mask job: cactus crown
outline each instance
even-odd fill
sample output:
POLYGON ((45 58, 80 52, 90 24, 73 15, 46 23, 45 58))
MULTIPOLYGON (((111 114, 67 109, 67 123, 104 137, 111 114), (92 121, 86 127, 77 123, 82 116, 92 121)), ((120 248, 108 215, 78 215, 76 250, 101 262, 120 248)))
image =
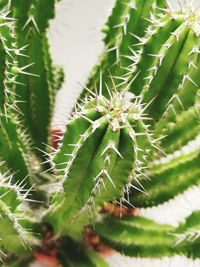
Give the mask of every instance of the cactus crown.
MULTIPOLYGON (((199 37, 199 25, 200 27, 199 20, 200 14, 198 13, 192 5, 183 5, 181 11, 184 17, 185 21, 186 24, 192 28, 197 37, 199 37)), ((175 13, 176 12, 173 12, 173 16, 176 16, 175 13)))
POLYGON ((143 216, 139 209, 154 207, 173 199, 193 185, 199 185, 200 170, 199 133, 200 127, 199 120, 200 108, 199 97, 200 35, 199 15, 192 6, 183 7, 180 11, 173 11, 167 7, 165 0, 128 0, 125 4, 122 0, 117 0, 104 28, 105 36, 105 49, 102 54, 67 121, 65 130, 50 129, 56 94, 63 81, 63 70, 52 62, 47 35, 49 21, 54 18, 56 0, 0 0, 0 186, 0 260, 7 266, 27 266, 36 259, 55 266, 92 266, 105 267, 109 264, 93 250, 101 251, 112 248, 128 256, 157 258, 166 256, 185 255, 190 258, 199 258, 199 240, 200 214, 197 210, 176 227, 160 224, 143 216))

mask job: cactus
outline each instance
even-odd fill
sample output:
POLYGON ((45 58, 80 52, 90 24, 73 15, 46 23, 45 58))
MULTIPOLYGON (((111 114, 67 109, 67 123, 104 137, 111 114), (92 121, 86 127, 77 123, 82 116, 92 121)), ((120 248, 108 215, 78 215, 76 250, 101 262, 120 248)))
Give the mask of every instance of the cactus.
POLYGON ((23 115, 19 118, 24 128, 34 141, 33 146, 42 149, 44 148, 43 143, 47 144, 50 124, 52 113, 54 108, 55 96, 57 89, 58 91, 57 84, 59 80, 62 82, 63 78, 57 75, 57 67, 53 65, 49 49, 49 46, 47 38, 47 29, 49 24, 49 20, 54 17, 54 11, 55 1, 29 1, 24 4, 24 1, 12 0, 9 4, 8 8, 10 8, 13 17, 17 19, 16 28, 16 40, 18 47, 22 47, 26 46, 24 57, 19 57, 18 60, 19 67, 17 71, 22 74, 18 78, 18 83, 16 87, 16 98, 18 102, 18 107, 23 115))
POLYGON ((66 128, 62 130, 50 128, 56 95, 65 77, 62 68, 54 64, 51 57, 47 32, 50 20, 54 18, 56 0, 2 0, 0 4, 0 160, 0 252, 1 266, 27 266, 36 260, 51 266, 86 266, 107 267, 108 263, 95 252, 103 248, 108 250, 112 248, 128 256, 157 258, 167 256, 184 255, 190 258, 199 258, 200 214, 197 210, 176 227, 157 223, 140 215, 140 208, 147 208, 163 204, 181 194, 193 185, 199 185, 200 178, 199 125, 199 57, 200 33, 199 16, 192 6, 183 7, 180 11, 172 11, 164 0, 139 0, 117 1, 103 29, 104 33, 105 50, 93 70, 83 91, 67 121, 66 128))
POLYGON ((199 258, 199 211, 192 214, 182 223, 176 228, 169 225, 161 225, 143 217, 131 218, 123 218, 120 220, 111 217, 105 216, 102 222, 95 225, 97 233, 99 233, 100 237, 106 244, 110 245, 118 251, 126 255, 133 256, 139 256, 144 258, 149 257, 157 258, 158 257, 167 256, 171 257, 175 255, 185 255, 190 258, 199 258))
POLYGON ((37 241, 32 235, 30 227, 32 226, 32 221, 28 215, 30 212, 26 206, 29 201, 30 190, 26 190, 19 182, 18 184, 13 182, 13 177, 8 175, 7 173, 3 174, 1 172, 0 177, 0 211, 1 215, 0 222, 0 245, 1 249, 0 254, 2 260, 7 253, 7 256, 12 255, 13 253, 18 255, 22 257, 24 253, 29 254, 31 253, 28 250, 28 246, 36 245, 37 241), (26 211, 26 216, 24 215, 26 211))
POLYGON ((15 42, 16 40, 14 34, 14 27, 13 20, 10 20, 6 15, 6 14, 1 13, 0 17, 1 23, 0 31, 1 35, 1 45, 0 49, 1 57, 1 76, 0 80, 1 84, 1 92, 0 107, 0 111, 1 115, 5 115, 6 117, 7 111, 7 107, 9 106, 15 108, 13 109, 17 109, 16 104, 16 103, 13 98, 14 98, 14 92, 13 88, 16 80, 16 76, 13 72, 14 69, 17 68, 16 56, 15 46, 15 42))
POLYGON ((193 22, 193 18, 194 14, 188 11, 184 14, 175 13, 167 15, 161 19, 160 23, 152 24, 149 29, 155 33, 145 37, 145 42, 142 53, 140 62, 138 64, 138 69, 141 70, 138 76, 132 84, 130 90, 136 94, 142 94, 145 102, 149 102, 155 95, 156 97, 149 109, 148 113, 155 118, 155 122, 159 121, 159 126, 157 130, 163 128, 162 120, 164 120, 165 124, 173 121, 174 115, 171 113, 173 108, 177 114, 183 109, 187 109, 194 104, 198 83, 197 71, 195 66, 198 65, 199 55, 198 57, 199 34, 196 28, 196 22, 193 22), (187 98, 190 93, 191 97, 187 98), (161 41, 158 42, 158 37, 161 41))
POLYGON ((133 177, 141 173, 142 168, 149 156, 149 151, 152 147, 156 147, 155 142, 149 132, 149 130, 144 121, 149 119, 145 114, 146 105, 140 105, 140 99, 136 98, 134 103, 130 103, 122 98, 127 90, 118 93, 115 88, 115 92, 110 92, 110 99, 105 98, 102 94, 100 86, 98 95, 93 94, 72 116, 67 125, 67 130, 63 138, 62 144, 52 159, 56 174, 61 177, 61 180, 64 191, 61 198, 56 199, 55 203, 60 202, 59 207, 53 211, 52 216, 57 220, 61 219, 53 214, 63 214, 62 222, 55 222, 54 228, 59 230, 63 223, 71 220, 78 212, 79 214, 97 205, 103 205, 104 201, 114 201, 116 198, 124 198, 123 189, 126 184, 126 190, 129 191, 133 177), (80 167, 84 161, 85 170, 77 176, 80 167), (74 200, 78 197, 79 199, 78 203, 74 200), (87 162, 85 162, 86 154, 87 156, 87 162), (69 205, 69 199, 71 199, 71 203, 69 205))
MULTIPOLYGON (((142 40, 148 25, 148 20, 153 16, 159 17, 162 12, 162 8, 166 7, 165 1, 161 0, 139 1, 135 0, 124 2, 119 0, 113 9, 112 13, 103 29, 106 34, 104 41, 105 43, 105 50, 101 56, 100 61, 94 68, 86 86, 94 90, 94 79, 96 84, 100 83, 99 74, 102 70, 104 84, 103 82, 102 90, 104 95, 108 96, 106 85, 111 86, 108 69, 116 79, 116 85, 122 88, 127 81, 127 75, 130 70, 130 65, 134 66, 138 59, 136 51, 140 51, 140 46, 138 46, 138 39, 142 40)), ((86 89, 81 94, 81 98, 88 94, 86 89)))

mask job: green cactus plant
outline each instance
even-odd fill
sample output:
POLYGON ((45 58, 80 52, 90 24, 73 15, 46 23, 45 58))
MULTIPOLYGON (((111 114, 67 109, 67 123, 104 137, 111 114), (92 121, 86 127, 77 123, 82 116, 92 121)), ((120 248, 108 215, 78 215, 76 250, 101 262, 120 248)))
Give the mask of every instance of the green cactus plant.
POLYGON ((139 0, 117 1, 103 30, 105 34, 105 50, 93 70, 71 114, 63 131, 50 129, 56 94, 62 84, 64 77, 63 70, 54 64, 51 57, 47 35, 49 21, 54 18, 56 0, 1 0, 0 5, 0 179, 0 266, 28 266, 37 259, 49 266, 86 266, 107 267, 108 263, 93 250, 108 249, 112 248, 128 256, 157 258, 167 256, 184 255, 190 258, 199 258, 200 218, 199 211, 194 212, 176 227, 160 224, 138 215, 138 208, 145 208, 160 205, 172 199, 200 181, 199 118, 199 77, 200 15, 190 6, 177 11, 172 11, 164 0, 139 0))

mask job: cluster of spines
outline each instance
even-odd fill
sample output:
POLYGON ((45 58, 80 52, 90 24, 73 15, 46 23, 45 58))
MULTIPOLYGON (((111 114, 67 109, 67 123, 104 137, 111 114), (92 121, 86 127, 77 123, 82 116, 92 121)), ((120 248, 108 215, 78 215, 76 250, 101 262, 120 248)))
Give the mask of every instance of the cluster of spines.
POLYGON ((9 253, 19 255, 23 255, 24 251, 26 250, 25 246, 29 246, 35 243, 36 241, 29 229, 32 225, 31 220, 27 218, 24 213, 26 208, 26 203, 33 200, 29 199, 31 193, 31 189, 27 190, 23 184, 23 181, 19 183, 13 183, 13 177, 7 173, 0 174, 0 226, 0 247, 2 250, 5 258, 5 253, 9 255, 9 253))

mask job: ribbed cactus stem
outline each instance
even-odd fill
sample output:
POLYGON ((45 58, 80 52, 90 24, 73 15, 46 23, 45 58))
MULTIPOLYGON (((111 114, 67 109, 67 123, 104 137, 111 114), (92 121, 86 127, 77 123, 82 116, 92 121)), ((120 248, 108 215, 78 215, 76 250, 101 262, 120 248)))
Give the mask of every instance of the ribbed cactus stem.
MULTIPOLYGON (((8 7, 11 11, 12 17, 16 19, 15 23, 16 27, 17 47, 26 47, 25 52, 26 57, 21 58, 17 58, 19 66, 17 71, 21 74, 18 78, 18 83, 16 89, 16 96, 18 103, 18 107, 21 111, 22 114, 20 120, 24 128, 33 140, 33 150, 36 147, 41 149, 45 149, 44 143, 48 142, 49 129, 54 107, 56 90, 57 92, 56 84, 61 84, 57 79, 62 82, 62 79, 54 74, 54 68, 50 54, 48 41, 46 37, 50 19, 54 17, 55 0, 29 1, 25 3, 22 1, 11 0, 8 7)), ((39 154, 39 149, 35 151, 39 154)))
POLYGON ((17 74, 15 70, 18 68, 17 57, 23 53, 23 48, 18 49, 16 45, 16 38, 14 30, 14 19, 10 18, 8 14, 1 10, 0 17, 0 33, 1 37, 0 48, 0 56, 1 60, 0 69, 0 82, 1 86, 0 93, 0 116, 9 116, 9 108, 15 112, 19 112, 16 102, 15 97, 15 87, 17 83, 17 74))
MULTIPOLYGON (((173 122, 168 123, 166 128, 162 129, 162 134, 166 137, 161 140, 160 141, 160 145, 165 149, 166 153, 171 153, 175 150, 179 150, 182 146, 186 145, 189 141, 194 139, 196 135, 198 135, 200 127, 199 121, 200 117, 200 91, 198 90, 194 105, 178 114, 173 122), (185 123, 187 120, 187 127, 185 127, 185 123)), ((154 133, 157 134, 156 131, 160 132, 159 125, 157 125, 157 126, 154 133)))
POLYGON ((122 201, 129 202, 125 197, 125 192, 130 190, 131 184, 131 180, 141 175, 143 167, 149 155, 149 148, 156 146, 148 128, 145 123, 149 119, 145 112, 146 106, 140 103, 140 98, 136 98, 133 103, 123 99, 128 87, 118 93, 113 83, 113 90, 108 89, 110 97, 106 98, 102 95, 101 86, 98 94, 93 93, 85 102, 82 106, 78 105, 77 110, 67 124, 67 128, 60 147, 56 152, 52 160, 54 165, 57 176, 64 177, 61 180, 63 190, 60 194, 61 198, 57 196, 53 207, 54 211, 51 219, 56 221, 54 227, 60 229, 60 223, 64 224, 66 220, 71 223, 72 218, 86 211, 91 210, 95 207, 102 206, 105 201, 114 201, 121 198, 122 201), (63 217, 59 223, 57 215, 62 211, 63 217), (80 166, 84 167, 80 173, 80 166))
POLYGON ((12 176, 8 176, 5 172, 5 174, 0 174, 0 215, 1 213, 0 222, 0 247, 4 253, 11 253, 24 255, 23 254, 26 249, 25 247, 35 243, 36 239, 33 237, 31 232, 29 232, 28 227, 30 227, 32 223, 26 218, 24 214, 26 207, 25 203, 28 203, 29 199, 30 190, 26 190, 22 185, 22 183, 14 184, 12 180, 12 176))
POLYGON ((200 243, 199 244, 200 238, 200 220, 199 218, 200 212, 198 209, 197 211, 193 211, 190 215, 181 222, 174 233, 174 235, 176 239, 174 244, 174 248, 177 252, 177 253, 186 255, 189 258, 195 259, 199 259, 199 255, 200 243))
POLYGON ((133 205, 145 207, 158 205, 173 198, 182 193, 189 188, 191 184, 195 185, 199 185, 199 179, 200 171, 198 166, 200 161, 199 144, 200 139, 198 135, 195 140, 192 141, 178 150, 173 153, 152 162, 152 166, 145 173, 149 180, 147 179, 141 178, 140 183, 146 188, 149 195, 147 198, 145 195, 139 194, 135 189, 131 197, 130 195, 130 200, 133 205), (176 183, 175 187, 172 186, 176 183))
POLYGON ((168 225, 160 225, 148 219, 142 217, 138 217, 132 218, 133 217, 123 218, 117 219, 106 215, 103 219, 103 223, 97 223, 95 226, 96 231, 100 236, 101 240, 104 244, 111 245, 112 243, 112 247, 123 254, 135 257, 139 257, 146 258, 144 257, 154 258, 166 256, 173 256, 176 252, 173 248, 173 242, 177 239, 172 234, 175 230, 172 226, 168 225))
MULTIPOLYGON (((90 78, 87 84, 88 87, 94 90, 94 79, 98 85, 100 83, 99 74, 102 70, 104 83, 105 81, 110 87, 111 83, 108 72, 109 70, 115 78, 118 90, 123 89, 123 87, 127 82, 129 74, 133 72, 132 68, 137 64, 140 55, 141 47, 144 44, 139 45, 142 41, 150 19, 155 17, 160 16, 162 12, 162 8, 166 7, 165 1, 161 0, 161 1, 152 0, 148 1, 144 0, 131 0, 124 2, 118 0, 104 28, 106 33, 105 42, 105 50, 101 56, 98 65, 93 70, 90 78)), ((103 95, 108 96, 108 93, 105 84, 103 84, 103 95)), ((87 93, 85 89, 80 97, 82 97, 87 93)))
POLYGON ((154 97, 156 98, 148 110, 149 115, 154 117, 154 121, 159 120, 158 127, 159 129, 163 129, 165 124, 174 120, 177 113, 194 105, 195 97, 199 83, 198 71, 199 53, 199 32, 197 31, 198 17, 189 9, 182 13, 176 12, 165 16, 155 23, 150 26, 149 31, 145 37, 145 41, 138 65, 137 66, 136 70, 141 70, 140 73, 131 86, 131 91, 136 94, 143 94, 145 103, 149 101, 154 97))

